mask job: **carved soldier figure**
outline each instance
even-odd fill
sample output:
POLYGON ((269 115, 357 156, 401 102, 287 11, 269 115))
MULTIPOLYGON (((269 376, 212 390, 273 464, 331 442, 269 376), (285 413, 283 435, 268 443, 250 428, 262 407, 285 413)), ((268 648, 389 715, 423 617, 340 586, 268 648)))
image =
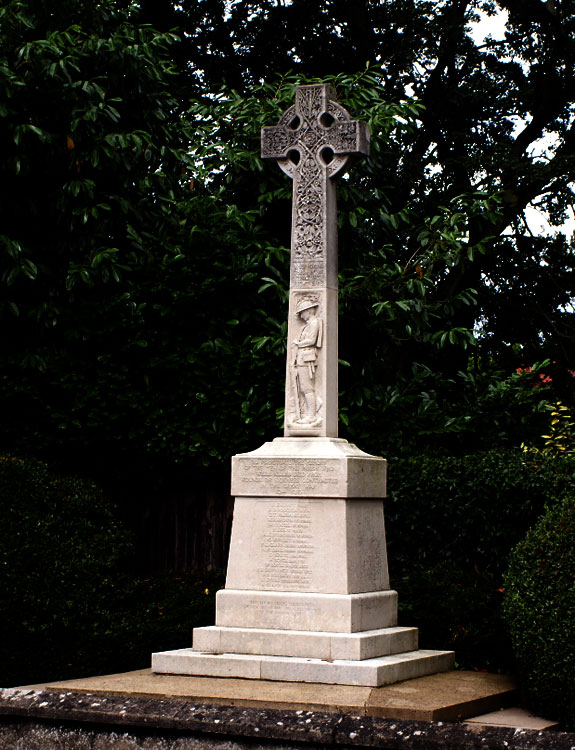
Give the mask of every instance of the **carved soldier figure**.
POLYGON ((296 312, 305 323, 300 332, 299 338, 292 342, 294 352, 293 361, 293 377, 297 415, 295 421, 305 424, 313 424, 319 417, 320 404, 316 390, 316 370, 318 362, 318 350, 322 345, 323 328, 321 319, 317 317, 318 300, 311 297, 303 297, 296 306, 296 312))

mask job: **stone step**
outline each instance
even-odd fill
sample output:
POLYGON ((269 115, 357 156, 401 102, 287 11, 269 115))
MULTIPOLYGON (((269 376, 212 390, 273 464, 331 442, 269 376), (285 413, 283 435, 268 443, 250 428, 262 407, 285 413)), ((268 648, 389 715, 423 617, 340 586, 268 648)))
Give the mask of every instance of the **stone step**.
POLYGON ((152 654, 152 670, 157 673, 217 677, 226 677, 294 682, 306 682, 377 687, 449 670, 454 667, 454 652, 420 650, 359 661, 334 659, 326 660, 306 658, 237 654, 231 653, 213 654, 199 653, 189 648, 152 654))
POLYGON ((415 651, 418 647, 418 628, 393 627, 354 633, 315 632, 271 629, 210 626, 194 629, 193 638, 193 650, 198 652, 252 654, 327 659, 354 660, 358 661, 405 652, 415 651))
POLYGON ((242 628, 256 628, 302 631, 350 633, 397 626, 397 592, 390 590, 351 594, 314 593, 226 589, 216 592, 216 625, 221 627, 242 628))

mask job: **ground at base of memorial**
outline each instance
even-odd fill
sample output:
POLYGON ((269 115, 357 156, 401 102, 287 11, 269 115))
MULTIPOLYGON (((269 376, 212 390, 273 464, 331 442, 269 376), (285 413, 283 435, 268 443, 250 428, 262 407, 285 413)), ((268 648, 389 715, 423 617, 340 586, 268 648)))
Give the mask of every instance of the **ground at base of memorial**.
POLYGON ((499 710, 515 706, 517 701, 517 687, 513 677, 482 672, 454 671, 427 676, 379 688, 227 678, 217 678, 154 674, 149 668, 132 672, 29 686, 23 688, 105 695, 153 696, 179 699, 201 703, 290 710, 308 710, 370 716, 385 718, 430 721, 460 721, 473 718, 476 724, 482 723, 483 715, 501 711, 497 718, 499 726, 506 726, 505 722, 507 715, 512 726, 531 728, 552 728, 554 724, 516 709, 511 713, 499 710))

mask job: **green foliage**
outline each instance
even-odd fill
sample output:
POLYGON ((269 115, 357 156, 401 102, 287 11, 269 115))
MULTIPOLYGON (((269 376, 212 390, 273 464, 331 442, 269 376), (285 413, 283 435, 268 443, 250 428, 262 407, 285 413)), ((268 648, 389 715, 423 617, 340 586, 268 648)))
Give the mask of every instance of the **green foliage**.
POLYGON ((226 583, 223 571, 209 571, 200 575, 159 576, 148 580, 138 581, 134 589, 134 598, 141 597, 139 605, 134 602, 135 606, 132 615, 131 630, 124 631, 124 638, 134 639, 132 663, 149 666, 151 652, 190 647, 193 641, 192 632, 195 627, 214 624, 215 620, 215 594, 226 583))
POLYGON ((572 420, 571 410, 560 401, 554 403, 545 405, 549 413, 550 411, 549 429, 549 433, 541 436, 544 441, 543 447, 540 449, 534 446, 530 447, 524 444, 522 446, 524 451, 536 454, 542 453, 542 454, 554 457, 562 455, 575 455, 575 424, 572 420))
POLYGON ((179 183, 184 154, 172 120, 177 103, 169 91, 173 71, 167 53, 173 37, 133 23, 115 3, 67 3, 50 13, 38 3, 14 0, 0 10, 1 68, 4 74, 1 99, 4 104, 1 130, 6 149, 1 175, 5 196, 2 211, 2 274, 7 290, 2 309, 51 327, 57 324, 76 294, 98 287, 103 300, 119 292, 113 286, 149 257, 156 238, 162 235, 164 250, 169 252, 170 212, 179 183), (154 194, 155 200, 142 206, 142 198, 154 194))
POLYGON ((129 535, 119 522, 115 508, 93 484, 51 472, 45 464, 12 457, 0 457, 0 567, 2 574, 0 613, 3 627, 2 650, 2 685, 7 686, 139 668, 148 666, 151 651, 179 647, 186 642, 191 643, 193 626, 213 622, 215 591, 222 582, 222 575, 209 574, 200 581, 191 577, 167 578, 143 581, 132 575, 133 546, 129 535))
MULTIPOLYGON (((396 455, 424 451, 451 453, 519 443, 540 434, 545 392, 535 388, 538 374, 515 371, 545 360, 554 397, 571 398, 570 300, 573 296, 573 258, 564 238, 529 238, 520 218, 527 201, 553 183, 564 204, 571 190, 561 180, 569 165, 568 149, 545 167, 527 156, 532 131, 517 143, 512 112, 531 117, 533 80, 523 80, 516 63, 527 40, 516 33, 525 21, 511 14, 514 33, 502 45, 510 61, 499 59, 495 45, 476 46, 465 30, 477 10, 475 1, 457 11, 427 3, 360 3, 369 38, 359 32, 355 16, 339 26, 335 20, 348 11, 328 0, 306 11, 305 29, 292 14, 298 5, 234 3, 228 14, 220 0, 198 4, 90 2, 68 0, 48 10, 38 0, 13 0, 0 9, 0 129, 6 152, 0 171, 0 189, 8 197, 0 207, 1 310, 7 332, 0 355, 0 446, 54 458, 112 481, 128 469, 147 487, 178 465, 205 465, 219 471, 221 462, 279 432, 282 417, 291 183, 275 164, 264 164, 259 155, 260 127, 274 122, 292 102, 296 85, 321 74, 354 116, 368 121, 372 132, 371 158, 359 160, 339 183, 341 432, 373 452, 396 455), (272 49, 262 30, 282 17, 290 49, 275 37, 272 49), (365 60, 359 38, 382 64, 376 67, 365 60), (398 44, 390 46, 380 30, 385 27, 398 44), (292 50, 307 52, 299 64, 292 50), (271 77, 270 60, 281 74, 271 77), (183 29, 178 39, 167 28, 183 29)), ((554 119, 540 124, 565 139, 565 87, 557 95, 554 119)), ((549 64, 550 52, 543 42, 537 53, 549 64)), ((548 41, 555 33, 544 25, 541 32, 548 41)))
MULTIPOLYGON (((0 172, 0 316, 6 332, 0 354, 0 447, 41 455, 114 483, 154 492, 176 466, 221 468, 221 462, 279 432, 284 380, 291 184, 282 172, 259 158, 259 131, 292 104, 296 84, 321 79, 332 84, 353 116, 370 122, 371 158, 358 161, 339 183, 341 432, 376 454, 428 456, 393 462, 402 478, 388 504, 391 570, 429 644, 457 645, 463 663, 493 662, 498 619, 501 573, 510 547, 571 478, 569 460, 548 464, 548 456, 501 453, 502 447, 535 441, 544 429, 546 403, 572 400, 574 250, 563 235, 532 236, 524 210, 533 201, 559 226, 573 198, 573 0, 566 0, 557 14, 550 3, 449 3, 360 0, 356 3, 250 2, 144 0, 140 2, 11 0, 0 7, 0 130, 4 151, 0 172), (480 11, 493 12, 509 10, 506 38, 476 43, 467 32, 480 11), (431 456, 495 447, 500 453, 437 462, 431 456), (554 144, 542 154, 541 135, 554 144)), ((99 648, 76 647, 86 670, 123 641, 113 626, 149 637, 127 613, 178 631, 178 603, 190 595, 200 609, 209 601, 200 582, 145 583, 103 575, 106 585, 91 621, 80 605, 78 631, 99 648), (105 618, 105 598, 122 615, 105 618)), ((46 654, 70 632, 54 630, 43 645, 46 654)), ((26 638, 26 612, 9 626, 26 638)), ((32 618, 33 634, 44 627, 32 618)))
MULTIPOLYGON (((383 72, 379 84, 384 101, 397 104, 411 91, 420 103, 416 127, 397 130, 379 153, 372 172, 377 185, 379 203, 393 219, 387 222, 386 235, 371 246, 359 244, 359 251, 370 254, 372 267, 377 264, 377 252, 388 243, 393 243, 392 259, 405 267, 422 231, 450 226, 436 218, 459 197, 479 193, 502 196, 501 210, 494 225, 487 214, 474 215, 468 226, 468 255, 445 272, 441 283, 453 295, 474 288, 477 306, 460 308, 449 329, 481 330, 482 357, 493 357, 508 371, 548 357, 554 364, 554 385, 563 398, 573 398, 573 382, 565 371, 573 360, 574 253, 569 237, 554 231, 570 216, 573 199, 573 92, 575 88, 575 0, 561 0, 560 5, 489 0, 458 2, 357 0, 353 3, 330 0, 288 2, 238 0, 229 6, 219 0, 205 0, 201 3, 175 3, 170 0, 143 1, 141 18, 184 31, 178 47, 179 59, 192 62, 189 75, 215 93, 224 81, 247 99, 272 72, 327 79, 337 71, 351 77, 377 60, 383 72), (401 232, 401 217, 409 203, 417 210, 420 230, 401 232), (476 23, 487 17, 505 25, 505 32, 484 38, 476 23), (550 231, 540 230, 526 209, 531 203, 552 226, 550 231)), ((352 229, 381 214, 371 208, 366 213, 351 207, 348 220, 352 229)), ((363 190, 359 208, 367 208, 366 194, 363 190)), ((365 95, 359 89, 351 95, 359 100, 365 95)), ((450 346, 443 356, 458 355, 450 346)), ((358 117, 363 108, 351 110, 358 117)))
POLYGON ((526 705, 539 714, 559 720, 565 730, 575 730, 575 685, 573 678, 575 667, 575 622, 573 615, 575 608, 575 503, 572 487, 562 502, 552 506, 514 550, 505 580, 504 610, 510 633, 526 705))
MULTIPOLYGON (((0 10, 2 136, 8 150, 0 172, 1 189, 8 197, 0 209, 3 319, 9 324, 1 354, 0 398, 5 419, 0 441, 7 451, 34 445, 35 453, 83 466, 94 475, 103 465, 111 476, 127 463, 141 466, 143 456, 152 476, 177 463, 216 465, 278 431, 281 417, 285 343, 291 184, 274 164, 263 164, 259 156, 259 132, 292 103, 300 72, 253 85, 247 96, 217 84, 199 61, 194 72, 183 61, 183 49, 195 60, 207 39, 214 49, 229 42, 220 25, 205 27, 193 52, 186 40, 142 23, 162 19, 146 2, 142 6, 70 1, 49 12, 35 0, 13 0, 0 10), (201 94, 197 81, 213 81, 201 94), (188 107, 182 91, 195 94, 188 107)), ((488 333, 482 268, 490 266, 489 295, 508 278, 492 266, 494 237, 502 231, 505 202, 498 180, 460 182, 433 166, 444 158, 429 156, 416 180, 412 168, 433 103, 427 96, 409 97, 391 81, 388 69, 362 64, 360 73, 325 76, 354 116, 368 120, 372 133, 371 158, 357 162, 339 186, 341 319, 341 418, 345 434, 374 452, 403 453, 424 448, 431 438, 439 451, 482 448, 529 438, 543 404, 529 379, 513 372, 533 352, 519 335, 504 339, 518 346, 519 354, 509 355, 509 346, 495 347, 488 333), (401 190, 393 184, 401 172, 401 190)), ((240 40, 252 21, 237 2, 226 21, 240 40)), ((196 10, 162 4, 166 16, 184 29, 196 10)), ((556 282, 562 249, 545 255, 556 282)), ((223 11, 221 4, 211 2, 200 11, 213 20, 223 11)), ((419 23, 436 23, 423 6, 419 23)), ((482 150, 473 168, 487 169, 482 150)))
POLYGON ((432 458, 428 456, 390 461, 389 472, 390 495, 385 504, 388 550, 392 587, 400 591, 400 615, 403 623, 420 626, 422 647, 456 649, 458 663, 466 667, 509 668, 513 662, 501 615, 502 583, 511 551, 548 505, 556 502, 573 486, 575 479, 575 462, 570 456, 555 459, 545 456, 534 457, 519 450, 498 450, 459 457, 432 458))
MULTIPOLYGON (((229 91, 193 102, 180 132, 162 122, 162 96, 139 109, 159 140, 180 138, 171 153, 186 173, 182 184, 159 177, 153 161, 140 160, 143 179, 134 193, 134 163, 115 162, 119 140, 107 152, 119 183, 132 190, 123 240, 92 254, 88 265, 68 265, 54 285, 43 287, 40 276, 22 291, 20 322, 11 319, 11 345, 3 352, 5 371, 2 387, 15 422, 5 440, 23 437, 45 455, 70 455, 89 465, 88 450, 94 445, 111 472, 119 456, 148 456, 149 468, 193 460, 211 465, 250 447, 280 428, 285 347, 291 184, 274 164, 264 166, 258 154, 260 126, 275 121, 292 100, 299 79, 287 74, 279 82, 257 86, 248 98, 229 91), (35 297, 47 295, 60 306, 48 327, 38 317, 35 297)), ((456 433, 477 434, 477 421, 497 430, 481 436, 487 445, 515 428, 514 422, 494 406, 485 420, 479 407, 474 417, 464 410, 479 401, 477 390, 491 392, 501 380, 494 367, 478 367, 470 375, 467 350, 476 343, 472 329, 455 321, 457 310, 475 306, 473 288, 450 293, 440 283, 447 272, 472 255, 482 255, 484 238, 467 241, 468 223, 481 214, 491 225, 498 215, 498 201, 482 194, 458 195, 433 217, 408 204, 398 215, 390 214, 378 179, 388 155, 388 143, 417 128, 421 104, 410 98, 394 104, 384 99, 383 71, 369 68, 360 73, 329 78, 350 110, 370 121, 373 156, 356 167, 340 185, 342 318, 341 357, 351 366, 342 372, 341 417, 351 437, 380 452, 410 450, 429 435, 444 436, 444 449, 456 433), (453 391, 459 384, 466 397, 454 400, 453 391)), ((66 242, 79 257, 85 230, 78 224, 67 228, 66 242)), ((109 238, 117 236, 116 211, 99 216, 99 230, 109 238)), ((94 190, 109 190, 108 164, 102 155, 102 170, 93 173, 94 190)), ((45 235, 61 244, 59 224, 46 216, 45 235)), ((97 120, 89 138, 109 144, 107 128, 97 120)), ((115 127, 123 132, 127 115, 118 103, 121 118, 115 127)), ((164 62, 165 76, 158 84, 166 85, 170 67, 164 62)), ((522 411, 524 421, 537 405, 522 411)))

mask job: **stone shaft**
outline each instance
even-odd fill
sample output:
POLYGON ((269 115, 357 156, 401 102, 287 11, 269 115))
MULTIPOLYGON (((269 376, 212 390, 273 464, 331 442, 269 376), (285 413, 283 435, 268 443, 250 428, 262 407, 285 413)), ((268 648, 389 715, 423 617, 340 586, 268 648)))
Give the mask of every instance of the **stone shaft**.
POLYGON ((321 436, 338 437, 338 395, 337 374, 338 352, 337 269, 337 218, 335 176, 344 170, 351 154, 367 154, 369 150, 369 130, 365 123, 352 120, 348 112, 337 103, 335 89, 324 84, 297 87, 296 103, 285 112, 277 125, 262 128, 262 157, 276 159, 284 172, 293 179, 293 192, 289 308, 284 435, 289 436, 321 436))

